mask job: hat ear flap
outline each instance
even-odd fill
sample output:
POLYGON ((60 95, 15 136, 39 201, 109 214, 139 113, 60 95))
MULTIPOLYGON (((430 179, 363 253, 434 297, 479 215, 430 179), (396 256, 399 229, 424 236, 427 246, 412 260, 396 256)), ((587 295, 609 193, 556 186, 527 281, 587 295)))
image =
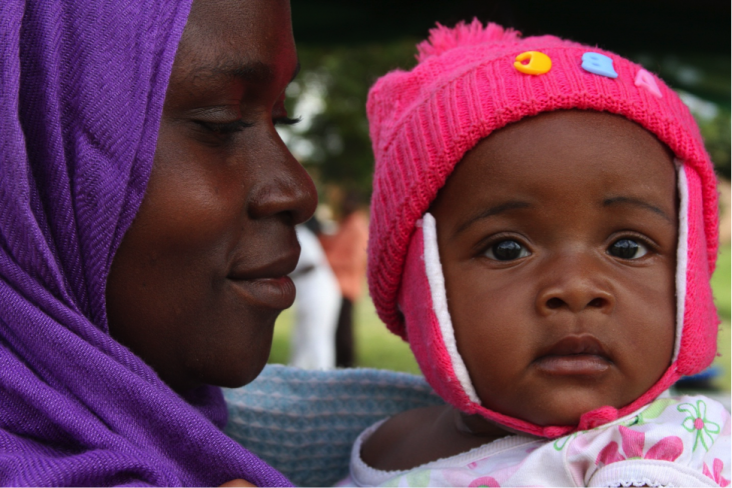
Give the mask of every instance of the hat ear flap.
POLYGON ((703 194, 702 180, 695 169, 677 161, 678 196, 679 200, 677 262, 676 271, 676 316, 674 352, 671 365, 655 385, 633 402, 619 410, 619 416, 626 415, 647 404, 671 386, 682 376, 699 373, 712 363, 716 352, 717 330, 719 322, 714 304, 710 281, 710 267, 707 250, 707 240, 704 223, 703 194))
POLYGON ((678 172, 679 213, 678 232, 678 245, 676 279, 677 310, 674 360, 678 373, 682 375, 690 375, 698 373, 711 364, 715 356, 719 319, 714 305, 710 279, 710 268, 707 256, 707 242, 704 223, 702 183, 697 171, 685 165, 680 165, 678 172))
POLYGON ((499 423, 508 429, 553 438, 577 429, 571 426, 543 427, 484 408, 473 385, 466 366, 458 351, 453 327, 447 304, 445 284, 437 243, 436 220, 427 212, 418 223, 410 240, 398 297, 398 305, 403 315, 408 341, 425 378, 439 396, 458 409, 469 414, 479 414, 485 418, 499 423))
POLYGON ((457 408, 468 413, 475 413, 480 405, 480 400, 475 391, 466 366, 458 351, 453 328, 447 304, 445 285, 437 244, 436 223, 434 217, 427 213, 418 223, 411 239, 407 254, 404 273, 398 299, 398 304, 404 316, 407 337, 411 348, 427 381, 441 397, 457 408))

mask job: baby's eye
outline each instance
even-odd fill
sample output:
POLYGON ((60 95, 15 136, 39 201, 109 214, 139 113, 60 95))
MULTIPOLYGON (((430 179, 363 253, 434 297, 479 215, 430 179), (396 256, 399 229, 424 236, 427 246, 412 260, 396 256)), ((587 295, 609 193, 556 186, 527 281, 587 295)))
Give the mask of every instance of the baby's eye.
POLYGON ((643 244, 634 239, 624 238, 616 241, 610 246, 607 252, 611 255, 623 259, 637 259, 646 255, 649 249, 643 244))
POLYGON ((527 249, 518 242, 514 240, 503 240, 492 245, 485 253, 488 258, 500 261, 509 261, 514 260, 528 256, 530 253, 527 249))

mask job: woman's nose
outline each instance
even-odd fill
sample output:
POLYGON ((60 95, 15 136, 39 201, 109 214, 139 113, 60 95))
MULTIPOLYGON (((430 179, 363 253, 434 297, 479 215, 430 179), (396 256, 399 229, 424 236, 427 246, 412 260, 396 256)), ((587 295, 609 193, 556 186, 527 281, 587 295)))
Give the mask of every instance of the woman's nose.
POLYGON ((313 181, 301 164, 297 161, 278 136, 278 141, 273 141, 272 145, 261 163, 262 183, 252 194, 248 205, 250 217, 254 219, 262 219, 276 216, 285 219, 288 224, 294 225, 307 221, 313 214, 317 204, 317 194, 313 181))
POLYGON ((546 271, 550 274, 544 278, 545 284, 538 292, 536 302, 537 311, 542 315, 549 315, 563 310, 575 313, 592 310, 607 313, 611 312, 615 306, 615 297, 608 282, 597 267, 578 259, 571 264, 566 261, 557 264, 546 271))

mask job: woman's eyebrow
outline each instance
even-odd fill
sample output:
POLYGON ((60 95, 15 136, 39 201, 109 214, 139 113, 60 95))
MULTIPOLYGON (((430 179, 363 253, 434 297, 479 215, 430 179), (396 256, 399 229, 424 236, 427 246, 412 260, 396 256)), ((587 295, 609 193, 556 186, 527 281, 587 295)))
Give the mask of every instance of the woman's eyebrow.
POLYGON ((606 207, 616 205, 621 205, 623 204, 630 205, 648 210, 661 216, 670 223, 675 224, 675 220, 659 207, 640 199, 634 197, 618 196, 617 197, 613 197, 603 200, 603 206, 606 207))
POLYGON ((465 230, 477 221, 511 210, 527 208, 533 207, 531 203, 523 201, 508 201, 488 208, 478 213, 470 218, 456 229, 454 235, 457 235, 465 230))
MULTIPOLYGON (((250 82, 267 82, 272 80, 275 75, 274 71, 270 65, 257 61, 242 62, 231 60, 226 60, 210 65, 200 66, 194 69, 189 73, 189 77, 196 79, 205 78, 218 78, 222 77, 235 78, 250 82)), ((296 77, 300 70, 301 65, 298 61, 294 68, 290 81, 296 77)))

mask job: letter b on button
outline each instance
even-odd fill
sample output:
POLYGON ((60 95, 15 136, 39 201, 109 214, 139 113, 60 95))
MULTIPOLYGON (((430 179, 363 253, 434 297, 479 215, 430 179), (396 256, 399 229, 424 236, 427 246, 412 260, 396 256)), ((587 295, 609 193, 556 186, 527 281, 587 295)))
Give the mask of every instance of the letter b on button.
POLYGON ((612 59, 602 54, 593 52, 587 52, 582 55, 582 68, 591 73, 611 78, 617 78, 618 76, 614 69, 612 59))

